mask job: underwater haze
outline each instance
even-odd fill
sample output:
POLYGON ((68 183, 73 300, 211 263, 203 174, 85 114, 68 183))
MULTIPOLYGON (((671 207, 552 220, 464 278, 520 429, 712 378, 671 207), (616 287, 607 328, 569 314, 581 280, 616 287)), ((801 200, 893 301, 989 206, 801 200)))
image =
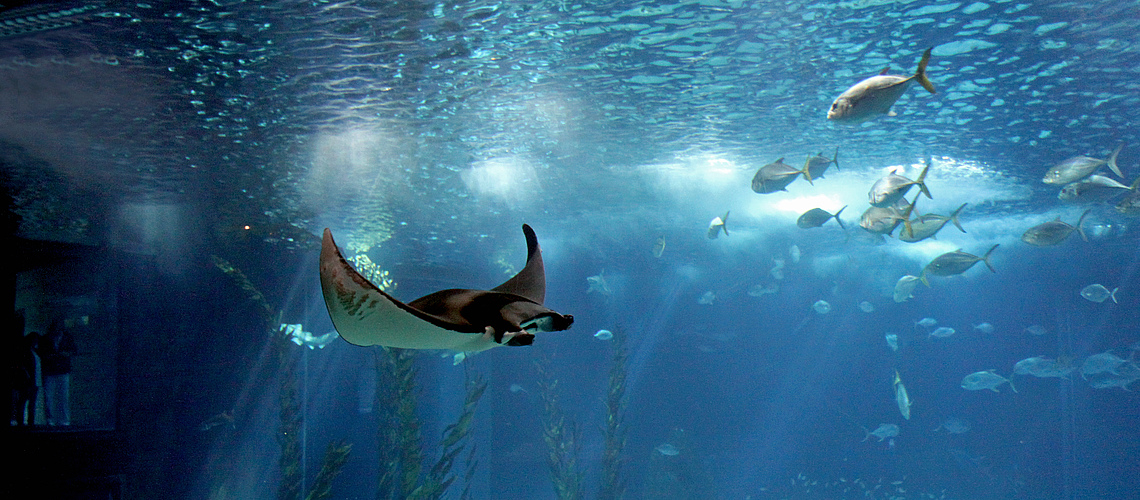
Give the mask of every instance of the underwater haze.
POLYGON ((368 499, 1135 499, 1140 448, 1140 86, 1140 4, 1132 0, 574 1, 208 1, 5 3, 0 11, 0 178, 5 190, 9 280, 11 347, 51 331, 74 337, 64 415, 43 338, 27 381, 8 384, 32 406, 15 408, 5 438, 22 458, 0 491, 51 498, 368 499), (492 290, 529 262, 523 224, 533 227, 545 269, 545 307, 574 318, 571 329, 536 333, 531 344, 469 352, 353 345, 338 335, 321 285, 322 233, 328 227, 348 265, 400 302, 448 289, 492 290), (847 98, 861 115, 831 116, 847 98))

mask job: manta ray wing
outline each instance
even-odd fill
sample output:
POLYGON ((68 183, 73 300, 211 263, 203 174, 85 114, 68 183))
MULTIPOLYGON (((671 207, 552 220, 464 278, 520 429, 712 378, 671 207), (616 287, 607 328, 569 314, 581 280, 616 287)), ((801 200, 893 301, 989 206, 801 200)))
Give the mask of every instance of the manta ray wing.
POLYGON ((529 345, 536 331, 565 330, 573 322, 572 316, 559 314, 526 296, 508 292, 516 290, 523 293, 544 295, 545 281, 537 240, 528 225, 523 227, 527 235, 530 258, 522 271, 494 291, 453 289, 438 291, 405 304, 378 288, 354 270, 341 254, 327 228, 324 233, 320 263, 322 289, 330 316, 340 336, 350 343, 362 346, 378 345, 391 347, 417 349, 445 349, 472 352, 502 345, 529 345), (536 286, 534 279, 542 282, 536 286))
POLYGON ((492 291, 508 293, 524 297, 540 305, 544 303, 545 293, 545 276, 543 260, 537 238, 532 228, 524 223, 522 227, 527 243, 528 250, 527 261, 523 269, 514 276, 502 284, 492 289, 492 291))

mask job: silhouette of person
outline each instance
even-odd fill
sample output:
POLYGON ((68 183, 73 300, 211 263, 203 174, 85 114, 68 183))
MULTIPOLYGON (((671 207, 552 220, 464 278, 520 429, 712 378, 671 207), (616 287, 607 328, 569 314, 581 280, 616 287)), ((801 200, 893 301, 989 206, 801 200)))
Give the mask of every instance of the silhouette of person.
POLYGON ((32 332, 18 339, 16 346, 16 354, 19 358, 20 363, 18 375, 19 379, 15 388, 13 396, 13 403, 14 409, 12 421, 13 425, 34 425, 36 409, 36 402, 39 389, 39 380, 37 372, 37 365, 38 361, 35 352, 40 336, 37 332, 32 332))
POLYGON ((66 426, 70 425, 70 408, 69 401, 71 362, 71 357, 76 354, 77 348, 72 336, 59 320, 53 320, 46 334, 38 340, 37 352, 40 356, 47 424, 51 426, 61 425, 66 426))
POLYGON ((9 379, 11 386, 10 425, 29 425, 34 423, 35 409, 35 404, 38 388, 36 373, 37 362, 34 350, 39 336, 35 331, 25 337, 24 332, 26 324, 23 309, 15 312, 12 332, 13 336, 11 355, 9 359, 9 379))

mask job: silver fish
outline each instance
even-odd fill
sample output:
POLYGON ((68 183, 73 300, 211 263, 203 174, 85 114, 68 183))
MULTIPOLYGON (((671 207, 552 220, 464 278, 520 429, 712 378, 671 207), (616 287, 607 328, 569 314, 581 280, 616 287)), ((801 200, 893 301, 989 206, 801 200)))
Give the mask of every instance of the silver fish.
POLYGON ((927 274, 942 276, 947 276, 960 274, 971 268, 979 261, 983 262, 992 272, 996 272, 989 260, 991 254, 1000 244, 995 244, 981 257, 963 252, 959 249, 953 252, 948 252, 941 255, 932 260, 924 269, 920 279, 925 285, 929 286, 929 282, 926 278, 927 274))
POLYGON ((896 282, 893 293, 893 298, 896 303, 904 302, 913 297, 913 291, 917 285, 919 278, 911 275, 905 275, 896 282))
POLYGON ((820 227, 833 217, 836 220, 840 227, 845 230, 845 226, 839 216, 846 207, 846 205, 834 214, 832 214, 820 208, 814 208, 802 214, 797 220, 797 226, 806 229, 820 227))
POLYGON ((1090 209, 1082 213, 1075 226, 1069 224, 1064 222, 1058 217, 1054 220, 1043 223, 1030 228, 1023 233, 1021 239, 1026 243, 1036 246, 1050 246, 1059 244, 1069 237, 1073 231, 1077 231, 1086 242, 1090 240, 1081 227, 1084 218, 1092 210, 1090 209))
POLYGON ((231 429, 236 429, 235 421, 232 409, 212 416, 201 423, 199 426, 199 431, 208 431, 214 427, 225 426, 229 427, 231 429))
POLYGON ((1140 176, 1132 184, 1129 191, 1118 203, 1115 207, 1117 211, 1126 216, 1140 216, 1140 176))
POLYGON ((1108 159, 1097 159, 1085 156, 1078 156, 1067 159, 1049 169, 1041 181, 1047 184, 1065 185, 1083 179, 1093 173, 1102 165, 1107 164, 1111 171, 1119 177, 1124 178, 1116 163, 1118 155, 1124 146, 1123 142, 1113 152, 1108 159))
POLYGON ((703 305, 710 305, 714 304, 717 298, 716 294, 712 291, 706 291, 702 296, 698 298, 697 303, 703 305))
POLYGON ((822 152, 818 155, 808 159, 805 168, 805 177, 810 183, 816 179, 822 178, 824 174, 832 163, 838 171, 838 149, 837 147, 834 156, 831 160, 823 156, 822 152))
POLYGON ((929 333, 929 336, 943 338, 951 336, 957 332, 953 328, 947 327, 940 327, 929 333))
POLYGON ((888 345, 892 350, 897 352, 899 348, 898 338, 897 334, 891 334, 887 333, 889 334, 885 334, 885 339, 888 345))
POLYGON ((1129 187, 1113 179, 1095 174, 1079 181, 1066 184, 1057 195, 1060 200, 1072 202, 1096 202, 1105 201, 1128 191, 1129 187))
POLYGON ((929 158, 915 181, 904 176, 893 173, 876 181, 869 192, 869 201, 872 206, 881 208, 891 206, 904 197, 912 186, 917 185, 922 193, 932 200, 932 197, 924 182, 926 176, 930 166, 929 158))
POLYGON ((588 286, 587 293, 597 293, 604 296, 608 296, 612 295, 612 291, 607 282, 604 276, 604 269, 598 275, 587 277, 588 286))
POLYGON ((977 390, 988 389, 999 393, 997 387, 1004 383, 1008 383, 1013 392, 1017 392, 1011 380, 996 374, 993 370, 986 370, 973 373, 965 376, 961 383, 961 387, 968 390, 977 390))
POLYGON ((811 306, 817 313, 822 315, 831 312, 831 305, 827 302, 823 300, 819 300, 811 306))
POLYGON ((900 429, 898 425, 894 424, 882 424, 873 431, 870 431, 865 428, 863 429, 867 436, 862 441, 867 441, 872 435, 878 438, 880 442, 885 439, 898 436, 900 429))
POLYGON ((788 185, 795 180, 796 177, 807 172, 807 164, 802 170, 798 170, 791 166, 783 163, 783 157, 772 163, 764 166, 759 169, 752 180, 751 185, 753 191, 760 194, 768 194, 785 190, 788 185))
POLYGON ((1040 378, 1054 377, 1058 378, 1062 378, 1066 377, 1076 369, 1072 364, 1071 358, 1064 357, 1057 359, 1053 359, 1039 356, 1024 359, 1016 363, 1014 367, 1014 374, 1029 375, 1040 378))
POLYGON ((1117 374, 1120 367, 1129 361, 1121 358, 1110 351, 1105 352, 1093 355, 1085 359, 1080 368, 1082 378, 1088 379, 1090 376, 1102 374, 1106 373, 1117 374))
POLYGON ((710 221, 707 232, 707 237, 710 239, 716 239, 722 230, 727 237, 729 235, 726 224, 730 211, 727 211, 723 217, 717 217, 710 221))
POLYGON ((778 292, 778 286, 774 284, 758 284, 749 288, 747 295, 754 297, 759 297, 770 294, 774 294, 778 292))
POLYGON ((933 431, 944 430, 951 434, 962 434, 967 432, 972 428, 968 422, 955 417, 949 417, 933 431))
POLYGON ((1119 288, 1115 288, 1110 291, 1107 288, 1100 284, 1092 284, 1082 289, 1080 295, 1087 300, 1098 303, 1102 303, 1110 297, 1114 303, 1119 303, 1115 295, 1119 288))
POLYGON ((1097 389, 1103 389, 1115 387, 1119 387, 1127 391, 1131 391, 1128 386, 1140 379, 1140 368, 1134 363, 1128 363, 1121 368, 1120 373, 1110 375, 1094 377, 1088 380, 1090 387, 1097 389))
POLYGON ((932 238, 949 222, 953 223, 962 233, 966 233, 959 220, 958 216, 962 210, 967 204, 964 203, 957 209, 948 216, 944 216, 933 214, 925 214, 911 221, 904 221, 905 226, 905 230, 900 232, 898 239, 905 242, 918 242, 928 238, 932 238))
POLYGON ((897 115, 889 109, 905 92, 913 81, 917 81, 932 94, 936 94, 936 89, 926 75, 926 68, 931 55, 931 49, 927 49, 923 54, 914 75, 907 77, 886 74, 889 68, 884 69, 880 74, 863 80, 848 89, 835 99, 828 113, 828 119, 839 122, 857 124, 874 118, 881 114, 897 115))
POLYGON ((896 396, 896 402, 901 413, 904 418, 909 420, 910 416, 910 406, 912 405, 905 387, 902 382, 897 369, 894 381, 894 385, 896 396))
POLYGON ((908 219, 913 211, 913 204, 900 199, 894 206, 883 208, 871 206, 865 211, 860 218, 860 226, 869 232, 879 234, 890 235, 897 226, 908 219))

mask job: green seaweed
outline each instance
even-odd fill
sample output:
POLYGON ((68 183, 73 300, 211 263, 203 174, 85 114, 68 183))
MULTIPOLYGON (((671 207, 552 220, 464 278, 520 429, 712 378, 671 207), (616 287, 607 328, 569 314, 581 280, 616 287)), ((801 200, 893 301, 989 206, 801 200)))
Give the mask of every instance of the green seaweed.
POLYGON ((535 360, 534 365, 538 374, 537 380, 544 405, 544 437, 548 450, 547 460, 553 487, 559 500, 575 500, 583 498, 583 472, 578 470, 577 463, 580 447, 578 428, 572 421, 568 421, 563 413, 558 399, 557 390, 558 380, 551 377, 545 366, 548 361, 535 360))
POLYGON ((260 291, 248 278, 242 271, 234 266, 228 261, 216 255, 211 255, 210 257, 215 266, 235 281, 238 286, 245 292, 250 300, 259 306, 259 313, 267 323, 267 326, 272 330, 276 329, 273 324, 277 317, 273 307, 270 305, 265 297, 260 291))
POLYGON ((277 437, 281 450, 279 461, 282 477, 277 496, 278 500, 298 500, 301 494, 303 473, 302 464, 302 444, 300 439, 302 422, 297 394, 296 373, 297 360, 289 346, 290 342, 280 335, 274 335, 273 340, 278 362, 278 373, 280 378, 279 393, 279 406, 280 426, 277 437))
POLYGON ((387 401, 389 422, 380 422, 380 478, 378 482, 378 499, 406 499, 419 483, 422 466, 421 434, 416 413, 416 394, 414 352, 400 349, 377 349, 377 376, 386 374, 391 377, 392 398, 387 401))
MULTIPOLYGON (((444 429, 440 443, 441 455, 430 469, 425 473, 422 466, 424 454, 421 448, 422 438, 416 413, 416 394, 414 352, 397 349, 388 349, 377 353, 377 376, 391 376, 393 397, 389 401, 379 400, 378 405, 386 406, 387 422, 381 421, 380 449, 381 467, 377 498, 382 500, 397 499, 441 499, 456 479, 451 470, 457 458, 466 447, 466 438, 470 432, 475 410, 487 386, 486 382, 479 378, 467 381, 467 392, 463 408, 457 421, 444 429)), ((473 451, 467 458, 468 468, 464 477, 466 486, 470 484, 476 466, 473 451)))
POLYGON ((624 462, 622 456, 626 440, 626 433, 623 425, 624 411, 627 401, 625 397, 626 381, 628 370, 627 364, 629 353, 626 343, 626 335, 621 329, 614 329, 612 343, 614 348, 613 359, 609 375, 609 386, 604 401, 606 412, 606 419, 603 429, 603 448, 601 460, 601 475, 599 492, 597 498, 601 500, 619 500, 624 497, 625 491, 624 479, 621 475, 621 469, 624 462))
MULTIPOLYGON (((241 270, 219 256, 211 255, 211 259, 215 266, 236 282, 246 293, 249 300, 257 304, 259 312, 265 322, 273 343, 273 352, 277 361, 277 372, 280 378, 279 393, 279 414, 281 422, 276 439, 281 448, 279 462, 282 478, 277 493, 278 500, 297 500, 301 499, 303 475, 301 429, 303 423, 297 389, 297 357, 291 341, 281 332, 279 315, 269 303, 261 292, 241 270)), ((328 499, 331 494, 331 482, 339 473, 350 452, 352 445, 342 441, 329 444, 322 466, 315 483, 305 498, 309 500, 328 499)))
POLYGON ((330 498, 332 482, 340 473, 343 465, 347 460, 353 445, 342 440, 328 444, 322 466, 316 477, 315 483, 310 489, 309 493, 305 500, 324 500, 330 498))

